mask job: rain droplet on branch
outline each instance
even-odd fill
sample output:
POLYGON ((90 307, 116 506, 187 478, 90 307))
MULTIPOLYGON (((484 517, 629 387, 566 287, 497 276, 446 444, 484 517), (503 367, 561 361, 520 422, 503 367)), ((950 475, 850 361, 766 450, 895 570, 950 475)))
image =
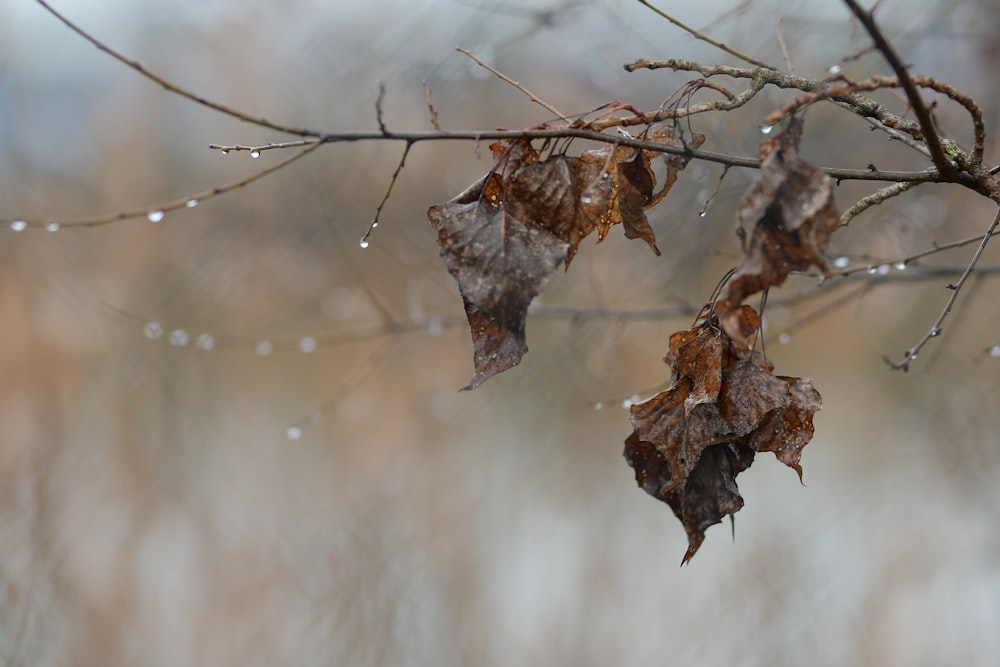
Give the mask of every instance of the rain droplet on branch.
POLYGON ((146 216, 149 221, 154 224, 162 221, 165 215, 164 211, 160 210, 151 210, 146 216))
POLYGON ((28 223, 26 221, 18 219, 11 222, 10 227, 13 231, 18 232, 24 231, 28 227, 28 223))

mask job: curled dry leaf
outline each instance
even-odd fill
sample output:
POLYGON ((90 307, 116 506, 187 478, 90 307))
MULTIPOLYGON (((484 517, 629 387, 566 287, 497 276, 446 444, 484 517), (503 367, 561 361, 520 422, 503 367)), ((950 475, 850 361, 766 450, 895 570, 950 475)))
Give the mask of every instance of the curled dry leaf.
POLYGON ((475 375, 466 388, 475 388, 488 378, 517 364, 527 350, 525 339, 525 320, 529 304, 566 259, 570 245, 545 230, 515 218, 502 204, 502 186, 498 174, 491 174, 448 203, 432 207, 428 213, 431 224, 437 229, 440 253, 445 264, 458 283, 470 324, 474 345, 475 375))
MULTIPOLYGON (((576 157, 554 154, 543 158, 525 139, 491 144, 494 161, 494 170, 448 203, 430 207, 427 217, 438 232, 439 251, 448 270, 457 280, 472 332, 476 373, 466 388, 474 388, 496 374, 515 366, 526 352, 525 323, 528 307, 560 265, 569 266, 581 241, 597 228, 600 241, 612 225, 621 223, 627 237, 644 239, 659 254, 654 234, 643 212, 660 201, 676 180, 678 171, 688 163, 685 157, 667 159, 667 178, 658 193, 651 161, 657 154, 651 151, 609 146, 576 157)), ((674 138, 666 126, 652 126, 649 131, 652 141, 674 143, 674 138)), ((704 140, 703 135, 695 135, 687 145, 697 148, 704 140)))
POLYGON ((839 217, 833 199, 833 182, 822 170, 803 161, 797 156, 797 145, 801 130, 801 123, 793 123, 789 131, 777 138, 769 138, 760 150, 765 154, 759 173, 744 195, 737 209, 737 233, 743 245, 745 257, 714 304, 722 326, 733 339, 741 339, 738 329, 740 304, 751 295, 782 284, 791 272, 805 270, 815 265, 828 274, 829 270, 823 253, 833 231, 839 226, 839 217))
MULTIPOLYGON (((821 407, 821 397, 808 380, 773 375, 771 363, 737 339, 731 338, 712 315, 700 324, 671 336, 665 361, 673 367, 671 387, 646 401, 632 406, 630 416, 634 431, 625 443, 625 458, 635 471, 637 482, 646 492, 668 504, 685 527, 690 544, 682 562, 687 562, 701 546, 706 529, 744 506, 734 478, 753 463, 755 453, 769 451, 801 476, 800 453, 813 435, 813 416, 821 407)), ((744 304, 735 311, 739 332, 760 324, 757 313, 744 304)))

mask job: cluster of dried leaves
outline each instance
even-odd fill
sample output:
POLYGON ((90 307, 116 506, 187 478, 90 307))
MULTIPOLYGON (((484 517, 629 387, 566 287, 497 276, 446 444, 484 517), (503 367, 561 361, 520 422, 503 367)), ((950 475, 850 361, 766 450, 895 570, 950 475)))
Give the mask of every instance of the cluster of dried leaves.
MULTIPOLYGON (((826 272, 823 252, 839 220, 833 201, 833 183, 821 170, 804 162, 797 154, 802 125, 792 121, 786 131, 765 141, 759 149, 762 167, 737 209, 737 232, 746 255, 712 304, 707 305, 694 327, 671 335, 665 361, 673 368, 669 388, 645 402, 631 406, 632 435, 625 442, 625 456, 643 490, 669 504, 689 535, 685 563, 700 548, 705 530, 744 505, 734 478, 751 464, 756 453, 768 451, 801 475, 800 454, 813 435, 813 416, 821 407, 821 398, 808 379, 773 375, 773 366, 756 348, 761 317, 744 300, 783 283, 790 273, 816 266, 826 272)), ((667 156, 667 179, 657 192, 651 151, 611 146, 572 157, 556 153, 544 157, 525 140, 493 144, 494 169, 450 202, 430 208, 429 219, 438 232, 441 258, 458 283, 472 332, 476 373, 467 390, 518 363, 526 351, 525 320, 529 304, 561 265, 568 267, 581 240, 596 230, 601 241, 613 225, 621 223, 628 238, 642 238, 659 255, 654 234, 643 212, 663 199, 688 159, 667 156)), ((648 132, 654 141, 674 144, 676 140, 667 127, 653 126, 648 132)), ((697 134, 687 145, 697 148, 705 139, 697 134)))
MULTIPOLYGON (((813 436, 813 414, 821 408, 821 397, 808 380, 773 375, 773 365, 762 355, 728 334, 710 314, 699 326, 672 334, 665 360, 674 369, 670 388, 631 408, 630 417, 635 430, 625 443, 625 458, 635 471, 637 482, 648 493, 669 504, 686 529, 690 543, 683 562, 688 562, 702 543, 705 529, 744 506, 734 478, 751 464, 757 452, 770 451, 801 476, 800 452, 813 436)), ((748 338, 759 328, 758 314, 744 304, 732 320, 748 338)))
MULTIPOLYGON (((458 283, 473 336, 475 375, 465 389, 475 388, 487 379, 518 364, 526 352, 525 323, 528 307, 561 265, 568 267, 581 241, 597 229, 598 240, 603 240, 614 225, 621 224, 627 237, 645 240, 656 254, 660 252, 644 211, 660 202, 677 179, 677 173, 687 165, 688 158, 672 156, 665 158, 667 177, 658 191, 652 161, 656 153, 619 146, 587 151, 576 158, 557 153, 543 156, 525 140, 493 143, 494 167, 487 175, 447 203, 431 207, 427 216, 437 232, 441 258, 458 283)), ((652 141, 675 144, 677 140, 666 125, 651 126, 647 138, 652 141)), ((686 145, 697 148, 704 140, 703 135, 694 135, 686 145)))

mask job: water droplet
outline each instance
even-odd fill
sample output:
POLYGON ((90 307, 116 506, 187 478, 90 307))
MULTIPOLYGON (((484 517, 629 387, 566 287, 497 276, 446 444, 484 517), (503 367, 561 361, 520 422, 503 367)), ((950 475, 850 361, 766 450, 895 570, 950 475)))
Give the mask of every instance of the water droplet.
POLYGON ((580 198, 581 203, 586 204, 590 204, 594 201, 592 196, 588 194, 583 194, 580 198))
POLYGON ((359 243, 360 248, 365 249, 369 247, 369 242, 366 238, 362 238, 359 243))
POLYGON ((188 208, 193 208, 197 206, 198 206, 199 202, 197 199, 193 199, 186 200, 185 206, 188 208))
POLYGON ((318 344, 315 338, 306 336, 299 340, 298 346, 299 350, 304 353, 309 353, 313 352, 318 348, 318 344))
POLYGON ((169 343, 174 346, 181 347, 187 345, 189 341, 189 336, 187 332, 181 329, 175 329, 170 332, 168 339, 169 343))
POLYGON ((610 173, 607 171, 603 171, 600 176, 601 180, 606 180, 610 179, 610 173))
POLYGON ((157 322, 148 322, 144 328, 144 335, 151 340, 159 339, 163 333, 162 325, 157 322))
POLYGON ((834 266, 839 269, 843 269, 848 267, 850 263, 850 258, 846 256, 840 256, 835 258, 833 262, 834 266))
POLYGON ((379 221, 376 220, 371 223, 371 229, 374 229, 378 227, 379 225, 379 221))
POLYGON ((772 125, 765 125, 760 127, 760 132, 765 135, 769 135, 773 130, 774 126, 772 125))
POLYGON ((878 268, 874 266, 870 266, 867 270, 868 273, 873 275, 878 273, 878 268))
POLYGON ((204 333, 199 335, 196 340, 196 346, 203 351, 209 351, 213 349, 215 345, 215 338, 210 334, 204 333))
POLYGON ((224 155, 228 155, 229 151, 228 149, 221 149, 221 154, 224 155))
POLYGON ((889 264, 884 264, 877 267, 877 271, 879 275, 886 275, 890 272, 891 268, 889 264))
POLYGON ((990 356, 994 358, 1000 358, 1000 344, 990 346, 989 352, 990 356))
POLYGON ((293 441, 298 440, 302 437, 303 434, 301 428, 294 426, 289 426, 286 431, 286 435, 288 439, 293 441))
POLYGON ((625 409, 629 409, 633 405, 639 402, 640 398, 638 395, 634 394, 622 402, 622 407, 625 409))
POLYGON ((157 223, 163 220, 165 215, 164 211, 160 210, 151 210, 146 216, 150 223, 157 223))
POLYGON ((913 360, 917 359, 917 353, 912 351, 913 350, 909 350, 908 352, 907 350, 906 356, 908 360, 913 360))
POLYGON ((827 70, 829 74, 834 75, 839 74, 842 70, 841 66, 838 64, 837 64, 830 66, 827 70))
POLYGON ((267 340, 261 340, 256 343, 255 347, 255 351, 258 355, 263 356, 269 355, 272 351, 273 347, 271 342, 267 340))
POLYGON ((593 405, 593 407, 595 411, 599 411, 603 409, 604 405, 602 402, 598 402, 593 405))
POLYGON ((787 332, 782 332, 778 337, 778 342, 781 344, 788 344, 791 340, 791 334, 787 332))
POLYGON ((935 327, 930 330, 928 335, 931 337, 936 337, 941 335, 942 331, 943 330, 939 327, 935 327))
POLYGON ((10 227, 13 231, 18 232, 24 231, 28 226, 28 222, 18 219, 20 220, 15 220, 10 223, 10 227))
POLYGON ((260 151, 256 149, 252 149, 250 153, 250 157, 255 159, 260 157, 260 151))
POLYGON ((440 335, 443 331, 443 325, 440 320, 435 318, 428 321, 427 325, 426 330, 429 335, 436 336, 440 335))
POLYGON ((55 232, 59 231, 61 227, 60 223, 56 222, 47 222, 44 226, 45 231, 50 232, 55 232))
POLYGON ((894 262, 893 268, 894 268, 899 271, 904 271, 907 267, 907 263, 904 261, 900 261, 895 263, 894 262))
POLYGON ((707 211, 705 210, 703 210, 698 213, 699 217, 703 217, 702 218, 707 216, 707 211))

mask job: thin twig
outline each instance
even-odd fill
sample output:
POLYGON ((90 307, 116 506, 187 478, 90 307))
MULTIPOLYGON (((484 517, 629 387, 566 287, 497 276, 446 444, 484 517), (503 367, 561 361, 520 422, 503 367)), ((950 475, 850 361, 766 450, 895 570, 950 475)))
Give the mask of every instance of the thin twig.
POLYGON ((456 51, 460 52, 473 60, 479 65, 497 77, 516 88, 526 95, 530 100, 540 105, 561 120, 568 124, 572 122, 561 112, 553 106, 540 98, 518 82, 515 81, 481 60, 470 51, 460 47, 456 47, 456 51))
POLYGON ((405 161, 412 146, 412 142, 407 142, 400 159, 392 175, 387 188, 381 201, 377 207, 376 211, 368 229, 360 240, 360 248, 367 248, 369 244, 369 238, 374 229, 378 227, 382 211, 390 196, 394 186, 398 179, 400 173, 405 164, 405 161))
POLYGON ((221 151, 224 154, 231 152, 241 152, 260 153, 271 150, 291 148, 295 147, 310 146, 318 143, 318 139, 312 138, 287 142, 275 143, 270 143, 258 146, 245 146, 240 144, 230 145, 210 144, 209 149, 221 151))
POLYGON ((962 288, 975 269, 978 261, 995 232, 1000 224, 1000 208, 998 208, 996 215, 984 235, 973 257, 957 282, 948 285, 951 293, 942 311, 931 327, 917 343, 904 352, 903 361, 893 362, 886 357, 885 361, 894 369, 908 371, 910 362, 917 358, 918 353, 930 339, 939 336, 942 332, 942 326, 952 309, 962 288))
POLYGON ((878 205, 891 198, 907 191, 918 185, 918 182, 901 182, 881 188, 873 193, 866 196, 859 200, 842 214, 840 218, 840 227, 847 226, 851 220, 867 209, 873 206, 878 205))
POLYGON ((789 73, 793 75, 795 74, 788 50, 784 39, 781 27, 782 17, 779 17, 776 22, 776 36, 786 65, 789 73))
POLYGON ((874 21, 873 13, 865 10, 854 0, 843 0, 850 10, 864 27, 876 46, 897 76, 916 117, 935 166, 941 174, 947 177, 954 177, 955 167, 948 158, 943 148, 929 111, 910 76, 907 67, 874 21))
POLYGON ((306 137, 319 136, 319 132, 273 122, 261 117, 257 117, 200 96, 181 87, 147 69, 138 62, 126 57, 95 38, 86 32, 50 6, 45 0, 34 0, 61 22, 100 50, 137 72, 144 77, 163 87, 168 91, 224 114, 245 122, 289 134, 306 137))
POLYGON ((383 105, 386 89, 384 83, 380 83, 375 103, 375 108, 376 120, 379 128, 383 135, 387 134, 388 132, 383 116, 383 105))
POLYGON ((431 90, 426 80, 423 80, 423 87, 425 94, 426 103, 429 111, 431 124, 434 129, 440 131, 441 129, 439 122, 438 113, 433 103, 431 90))
MULTIPOLYGON (((889 261, 876 262, 836 274, 841 277, 845 277, 861 273, 869 273, 881 266, 907 265, 929 256, 948 250, 964 247, 977 242, 982 242, 984 237, 981 233, 971 237, 957 241, 944 244, 935 243, 932 248, 889 261)), ((1000 230, 995 230, 988 234, 992 237, 1000 234, 1000 230)), ((922 274, 926 276, 926 268, 922 274)))
POLYGON ((651 4, 646 0, 637 0, 643 5, 674 25, 688 33, 697 39, 705 42, 717 48, 746 62, 756 66, 772 70, 777 70, 777 68, 739 52, 707 36, 695 29, 688 26, 651 4))
POLYGON ((207 200, 240 188, 282 169, 305 156, 320 146, 321 142, 313 139, 304 149, 266 168, 233 182, 195 193, 163 203, 113 214, 68 220, 34 220, 30 218, 19 218, 11 222, 12 227, 17 223, 18 231, 29 228, 38 228, 50 231, 69 228, 85 228, 96 227, 128 220, 144 218, 152 222, 160 222, 168 212, 179 209, 190 209, 207 200))

